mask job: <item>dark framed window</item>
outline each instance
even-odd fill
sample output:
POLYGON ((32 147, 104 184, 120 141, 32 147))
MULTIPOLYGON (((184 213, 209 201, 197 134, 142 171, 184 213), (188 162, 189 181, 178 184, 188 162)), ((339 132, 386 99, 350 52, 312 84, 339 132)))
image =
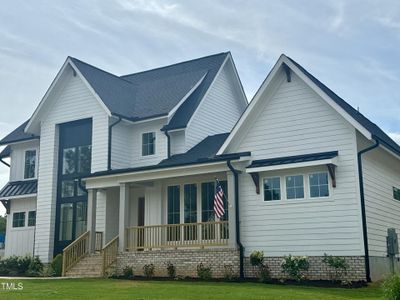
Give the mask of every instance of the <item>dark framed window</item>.
POLYGON ((28 226, 35 226, 36 224, 36 211, 29 211, 28 214, 28 226))
POLYGON ((304 198, 304 180, 303 175, 295 175, 293 176, 287 176, 286 179, 286 195, 287 199, 300 199, 304 198))
POLYGON ((142 156, 146 156, 155 154, 155 132, 150 132, 148 133, 143 133, 142 136, 142 156))
POLYGON ((13 223, 13 228, 24 227, 25 225, 25 212, 15 212, 17 213, 13 213, 13 220, 12 225, 13 223))
POLYGON ((73 203, 62 203, 60 207, 60 219, 59 236, 59 240, 62 241, 68 240, 72 240, 73 234, 73 203))
MULTIPOLYGON (((168 224, 180 224, 180 185, 174 186, 168 186, 167 191, 167 218, 168 224)), ((180 240, 181 234, 179 226, 171 226, 173 227, 168 227, 167 232, 167 241, 176 241, 180 240)))
POLYGON ((215 183, 213 182, 205 182, 207 183, 202 183, 202 188, 201 192, 202 198, 202 214, 201 212, 202 218, 201 217, 202 222, 216 221, 215 220, 214 204, 215 188, 215 183))
MULTIPOLYGON (((184 223, 193 223, 197 223, 197 184, 185 184, 184 187, 184 223)), ((197 240, 197 226, 195 225, 188 225, 184 227, 184 240, 197 240)))
POLYGON ((266 178, 263 180, 264 192, 264 201, 281 200, 281 192, 280 177, 269 177, 271 178, 266 178))
POLYGON ((78 237, 84 233, 87 229, 87 202, 77 202, 76 205, 76 219, 75 223, 76 229, 76 237, 78 237))
POLYGON ((393 198, 396 200, 400 201, 400 188, 393 187, 393 198))
POLYGON ((329 195, 328 172, 321 172, 317 173, 309 174, 310 195, 311 198, 322 197, 328 197, 329 195))
POLYGON ((36 150, 29 150, 25 151, 25 160, 24 179, 36 178, 35 177, 36 159, 36 150))

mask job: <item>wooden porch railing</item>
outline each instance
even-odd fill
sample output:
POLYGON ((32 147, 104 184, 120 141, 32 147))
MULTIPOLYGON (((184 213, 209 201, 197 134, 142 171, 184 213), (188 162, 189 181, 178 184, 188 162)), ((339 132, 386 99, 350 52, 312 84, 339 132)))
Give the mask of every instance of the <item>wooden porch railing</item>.
POLYGON ((210 246, 220 246, 228 244, 229 234, 229 226, 228 221, 218 221, 214 222, 191 223, 179 224, 158 225, 144 226, 137 226, 126 228, 126 250, 130 251, 137 250, 159 248, 199 247, 210 246))
POLYGON ((103 232, 100 232, 96 231, 95 244, 95 251, 101 251, 101 250, 103 247, 103 232))
POLYGON ((117 235, 116 237, 109 242, 104 247, 101 251, 102 259, 102 276, 106 276, 106 270, 116 261, 118 252, 118 241, 119 239, 117 235))
POLYGON ((89 250, 89 241, 90 233, 91 232, 87 231, 80 236, 63 250, 63 259, 62 276, 65 276, 67 271, 71 269, 78 261, 88 254, 89 250))

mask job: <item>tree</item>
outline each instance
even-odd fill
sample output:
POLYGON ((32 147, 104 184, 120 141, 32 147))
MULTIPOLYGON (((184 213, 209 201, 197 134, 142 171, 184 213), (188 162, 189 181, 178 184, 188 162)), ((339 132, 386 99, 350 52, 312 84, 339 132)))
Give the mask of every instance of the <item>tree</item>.
POLYGON ((6 217, 0 216, 0 234, 5 234, 6 232, 6 217))

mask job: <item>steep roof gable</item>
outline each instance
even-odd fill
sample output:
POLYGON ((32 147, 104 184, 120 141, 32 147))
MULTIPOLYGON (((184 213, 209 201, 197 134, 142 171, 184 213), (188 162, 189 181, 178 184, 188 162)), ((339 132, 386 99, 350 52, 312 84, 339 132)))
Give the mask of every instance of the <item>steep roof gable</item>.
POLYGON ((380 140, 385 146, 398 155, 400 155, 400 146, 396 143, 374 123, 360 113, 312 75, 300 65, 292 59, 282 54, 255 95, 247 108, 218 152, 218 154, 224 153, 229 145, 237 134, 239 130, 254 108, 264 92, 267 91, 273 79, 280 69, 288 68, 301 78, 319 95, 341 115, 366 137, 369 139, 375 138, 380 140))

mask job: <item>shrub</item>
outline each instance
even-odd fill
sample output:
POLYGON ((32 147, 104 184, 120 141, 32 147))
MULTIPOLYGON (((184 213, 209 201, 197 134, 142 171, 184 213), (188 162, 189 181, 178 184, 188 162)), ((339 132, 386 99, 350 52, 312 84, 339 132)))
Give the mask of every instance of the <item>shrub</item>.
POLYGON ((8 258, 0 260, 0 276, 36 276, 40 275, 40 274, 43 269, 43 265, 38 257, 26 256, 12 256, 8 258))
POLYGON ((170 262, 168 262, 167 265, 167 272, 169 277, 173 279, 174 278, 176 277, 176 267, 170 262))
POLYGON ((261 251, 253 251, 250 255, 250 262, 252 266, 259 266, 263 264, 264 257, 264 253, 261 251))
POLYGON ((390 300, 400 300, 400 274, 396 274, 389 277, 383 282, 382 287, 385 299, 390 300))
POLYGON ((281 264, 282 270, 285 273, 289 275, 289 277, 298 281, 299 281, 305 278, 305 276, 304 272, 308 270, 309 268, 309 262, 308 257, 304 256, 303 257, 299 257, 288 255, 290 256, 285 256, 281 264))
POLYGON ((147 264, 143 266, 143 270, 145 277, 150 278, 152 278, 154 276, 155 270, 155 266, 152 264, 147 264))
POLYGON ((123 269, 123 277, 127 279, 129 279, 133 278, 133 271, 132 267, 128 266, 125 266, 123 269))
POLYGON ((343 278, 341 277, 347 273, 348 266, 349 267, 345 259, 337 256, 328 255, 325 253, 322 261, 332 269, 333 269, 333 273, 331 276, 333 280, 337 281, 343 278))
POLYGON ((204 280, 208 280, 212 278, 212 274, 211 267, 208 266, 208 267, 205 266, 201 263, 197 265, 197 275, 200 279, 204 280))
POLYGON ((58 277, 60 277, 62 274, 63 256, 61 253, 57 255, 53 258, 51 265, 50 265, 53 272, 53 276, 58 277))
POLYGON ((224 279, 228 281, 231 281, 235 279, 233 267, 232 265, 224 265, 224 279))
POLYGON ((258 276, 260 281, 261 282, 265 283, 270 281, 271 277, 270 271, 268 266, 266 265, 260 265, 259 268, 258 276))

